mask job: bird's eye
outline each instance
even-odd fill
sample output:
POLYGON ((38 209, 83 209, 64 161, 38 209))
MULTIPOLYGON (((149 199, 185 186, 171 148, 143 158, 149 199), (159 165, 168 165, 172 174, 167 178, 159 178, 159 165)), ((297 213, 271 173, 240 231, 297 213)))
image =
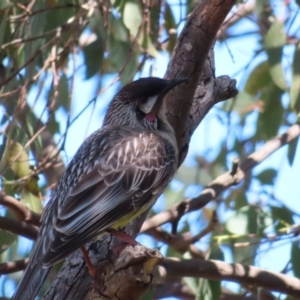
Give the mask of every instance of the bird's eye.
POLYGON ((145 117, 145 113, 139 109, 136 109, 136 114, 137 118, 142 119, 146 118, 145 117))

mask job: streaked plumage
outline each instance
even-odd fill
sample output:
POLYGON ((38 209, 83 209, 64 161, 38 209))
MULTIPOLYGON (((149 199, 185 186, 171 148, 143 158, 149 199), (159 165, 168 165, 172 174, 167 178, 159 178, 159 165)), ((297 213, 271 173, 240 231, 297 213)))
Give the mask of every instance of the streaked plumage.
POLYGON ((21 283, 13 299, 18 300, 33 300, 44 281, 52 265, 61 260, 110 227, 116 229, 125 225, 132 219, 147 209, 163 191, 175 172, 177 165, 177 147, 174 133, 165 116, 163 99, 168 90, 184 80, 167 81, 159 78, 145 78, 131 83, 120 90, 111 103, 105 118, 103 128, 98 130, 86 139, 70 163, 61 179, 52 193, 51 198, 42 215, 41 226, 39 234, 21 283))

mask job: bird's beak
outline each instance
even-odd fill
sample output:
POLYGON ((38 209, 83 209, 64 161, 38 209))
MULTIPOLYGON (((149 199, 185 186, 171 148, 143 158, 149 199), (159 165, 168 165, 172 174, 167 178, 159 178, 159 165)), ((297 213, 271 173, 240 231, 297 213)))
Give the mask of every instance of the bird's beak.
POLYGON ((183 82, 189 81, 188 80, 188 78, 174 78, 176 79, 166 80, 164 89, 162 89, 160 93, 147 99, 147 101, 141 105, 140 104, 140 109, 146 114, 150 113, 154 115, 156 115, 160 109, 163 102, 163 100, 168 92, 173 88, 183 82))
POLYGON ((174 78, 176 79, 167 80, 167 82, 166 87, 162 90, 158 96, 157 95, 156 101, 151 110, 151 112, 155 115, 158 113, 161 108, 163 101, 163 100, 168 92, 176 86, 180 84, 181 83, 186 82, 190 79, 186 78, 174 78))
POLYGON ((165 95, 168 92, 173 88, 183 82, 186 82, 190 79, 183 77, 181 78, 177 78, 169 80, 168 79, 168 83, 166 87, 163 91, 163 92, 161 93, 165 95))

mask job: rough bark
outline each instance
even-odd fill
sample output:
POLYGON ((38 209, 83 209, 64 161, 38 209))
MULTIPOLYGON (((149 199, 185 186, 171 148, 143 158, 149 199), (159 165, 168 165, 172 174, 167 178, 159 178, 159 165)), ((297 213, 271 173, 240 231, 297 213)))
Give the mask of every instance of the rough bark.
MULTIPOLYGON (((189 142, 193 132, 206 114, 211 109, 215 103, 229 98, 236 95, 235 81, 227 77, 214 78, 213 54, 208 55, 216 35, 223 21, 235 2, 234 0, 202 0, 197 6, 188 19, 179 39, 166 73, 166 78, 186 77, 190 79, 188 85, 183 88, 178 87, 168 96, 168 117, 175 130, 180 151, 180 164, 184 159, 188 150, 189 142)), ((88 293, 94 281, 89 274, 80 252, 76 251, 66 260, 58 275, 42 299, 95 299, 92 292, 88 293)), ((119 242, 107 235, 97 242, 91 242, 86 246, 92 263, 99 268, 105 261, 111 261, 111 247, 119 242)), ((146 212, 128 225, 125 230, 129 235, 136 237, 147 215, 146 212)), ((110 285, 119 281, 117 273, 111 275, 110 285)), ((119 294, 108 299, 127 299, 125 295, 119 294)), ((104 290, 109 288, 103 286, 104 290)))

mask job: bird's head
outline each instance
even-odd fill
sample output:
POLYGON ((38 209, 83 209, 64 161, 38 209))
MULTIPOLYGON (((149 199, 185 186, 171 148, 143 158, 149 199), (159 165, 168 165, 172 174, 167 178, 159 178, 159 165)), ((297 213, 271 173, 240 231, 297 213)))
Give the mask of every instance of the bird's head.
POLYGON ((179 78, 168 80, 155 77, 149 77, 145 78, 142 78, 132 82, 123 87, 115 96, 110 104, 104 120, 104 125, 115 124, 113 125, 127 126, 131 126, 136 128, 156 130, 165 125, 165 114, 163 101, 167 93, 177 85, 188 80, 187 78, 179 78))

